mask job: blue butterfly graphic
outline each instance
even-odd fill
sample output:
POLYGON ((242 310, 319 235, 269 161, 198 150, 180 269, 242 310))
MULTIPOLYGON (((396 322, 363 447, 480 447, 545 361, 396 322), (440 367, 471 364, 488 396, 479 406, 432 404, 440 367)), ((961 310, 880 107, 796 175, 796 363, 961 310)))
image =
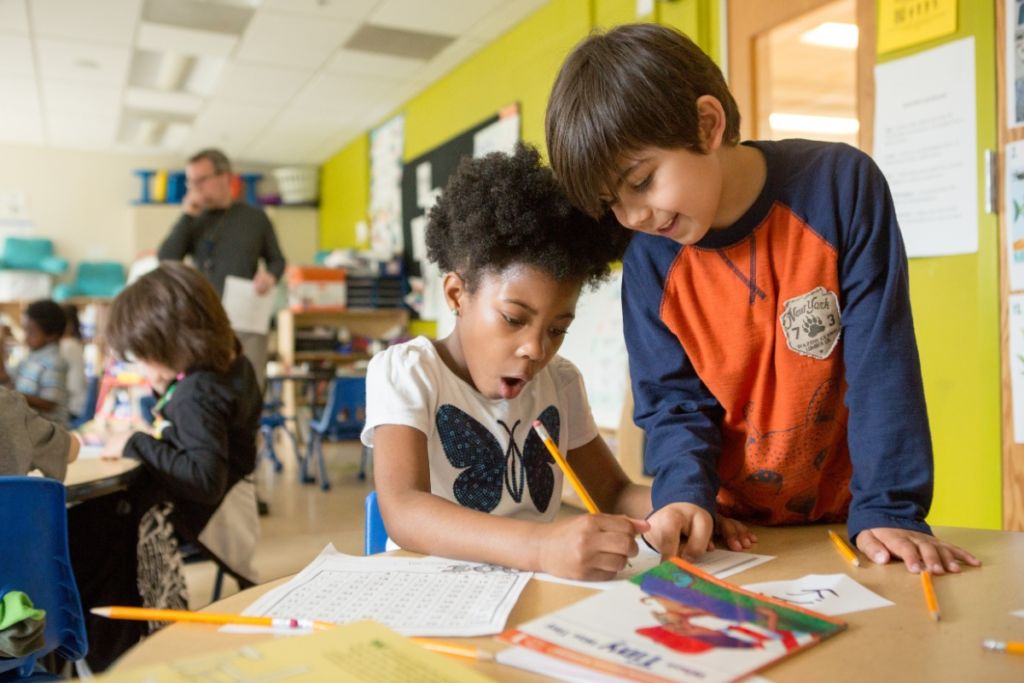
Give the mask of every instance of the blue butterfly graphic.
MULTIPOLYGON (((454 483, 453 494, 460 505, 484 512, 489 512, 499 505, 505 488, 516 503, 521 502, 525 483, 529 489, 530 497, 538 512, 545 512, 551 500, 554 486, 554 461, 536 432, 529 428, 521 451, 516 442, 515 433, 522 421, 518 420, 510 427, 499 420, 508 437, 508 447, 503 449, 496 437, 474 418, 453 405, 445 404, 440 407, 436 415, 436 425, 446 457, 454 468, 468 468, 459 474, 454 483)), ((560 424, 559 412, 555 406, 549 406, 540 414, 539 419, 557 442, 560 424)))

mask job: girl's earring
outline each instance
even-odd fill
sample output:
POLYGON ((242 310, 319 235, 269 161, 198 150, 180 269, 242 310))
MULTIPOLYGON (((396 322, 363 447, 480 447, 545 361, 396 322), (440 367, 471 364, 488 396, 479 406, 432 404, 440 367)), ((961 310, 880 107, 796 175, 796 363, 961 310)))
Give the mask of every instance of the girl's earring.
POLYGON ((459 317, 459 309, 457 308, 452 308, 451 310, 452 312, 455 317, 459 317))

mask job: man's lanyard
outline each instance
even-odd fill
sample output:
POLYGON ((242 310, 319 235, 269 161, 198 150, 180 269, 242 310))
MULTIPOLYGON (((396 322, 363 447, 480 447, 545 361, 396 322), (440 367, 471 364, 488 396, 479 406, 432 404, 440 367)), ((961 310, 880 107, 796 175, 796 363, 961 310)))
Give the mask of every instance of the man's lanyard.
POLYGON ((162 418, 162 410, 171 399, 177 387, 179 381, 185 378, 185 373, 179 373, 168 387, 164 394, 160 398, 153 409, 153 414, 159 414, 162 418))

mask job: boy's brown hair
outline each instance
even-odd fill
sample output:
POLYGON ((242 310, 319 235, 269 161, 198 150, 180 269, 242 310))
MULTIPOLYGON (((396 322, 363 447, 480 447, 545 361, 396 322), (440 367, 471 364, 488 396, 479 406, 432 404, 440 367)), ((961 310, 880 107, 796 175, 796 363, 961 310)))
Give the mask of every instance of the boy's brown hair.
POLYGON ((720 101, 727 117, 723 141, 730 145, 739 143, 740 113, 719 68, 692 40, 673 28, 652 24, 628 24, 584 38, 567 57, 554 84, 546 114, 546 134, 549 160, 572 203, 596 218, 608 210, 599 197, 611 178, 618 176, 620 156, 649 147, 672 149, 684 148, 703 153, 696 102, 703 95, 712 95, 720 101))
POLYGON ((177 371, 210 370, 223 373, 229 371, 236 347, 235 337, 226 314, 215 291, 203 275, 180 262, 164 261, 159 267, 143 276, 119 294, 113 303, 106 327, 106 336, 111 348, 122 355, 131 354, 141 360, 159 363, 177 371))

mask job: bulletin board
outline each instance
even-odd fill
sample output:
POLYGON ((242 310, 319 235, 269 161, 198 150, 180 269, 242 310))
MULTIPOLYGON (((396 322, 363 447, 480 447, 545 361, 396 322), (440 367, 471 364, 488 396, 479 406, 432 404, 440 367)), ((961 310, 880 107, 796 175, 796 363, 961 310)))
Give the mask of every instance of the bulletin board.
POLYGON ((403 248, 403 260, 407 275, 411 278, 422 278, 425 290, 421 301, 411 304, 414 311, 421 319, 436 320, 442 312, 438 295, 440 275, 433 266, 427 262, 425 248, 425 234, 427 215, 450 176, 454 173, 463 157, 478 157, 493 151, 511 151, 520 136, 520 125, 518 105, 512 104, 493 116, 484 120, 434 148, 404 164, 401 182, 403 248))

